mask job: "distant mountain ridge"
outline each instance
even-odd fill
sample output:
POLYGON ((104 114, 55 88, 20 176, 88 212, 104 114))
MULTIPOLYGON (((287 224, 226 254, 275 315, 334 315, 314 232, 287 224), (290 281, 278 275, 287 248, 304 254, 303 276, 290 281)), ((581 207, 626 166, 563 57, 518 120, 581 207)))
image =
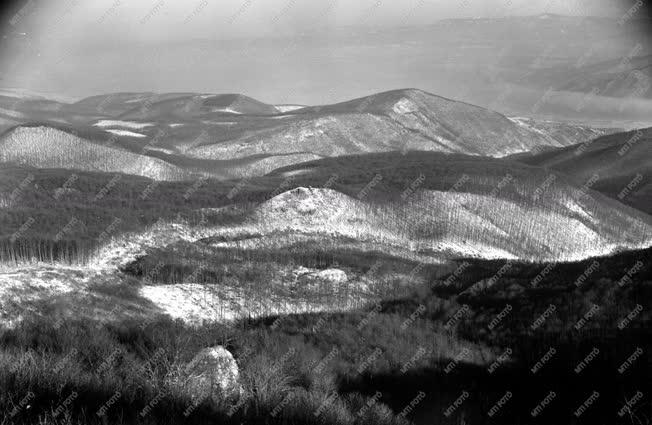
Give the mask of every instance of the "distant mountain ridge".
MULTIPOLYGON (((587 64, 578 63, 570 67, 545 68, 531 72, 526 78, 527 81, 544 89, 551 87, 555 90, 572 92, 589 93, 602 96, 626 99, 630 97, 652 99, 652 91, 650 83, 652 79, 652 55, 635 55, 631 57, 625 57, 619 59, 587 64)), ((632 53, 637 53, 634 49, 632 53)))
POLYGON ((215 114, 275 115, 280 112, 276 107, 258 101, 250 97, 239 94, 224 94, 214 95, 208 94, 202 95, 193 94, 158 101, 132 109, 119 116, 123 119, 141 119, 145 120, 152 119, 159 120, 163 118, 184 118, 209 117, 215 114))
POLYGON ((433 95, 417 89, 404 89, 385 92, 337 104, 307 107, 287 112, 275 122, 251 132, 245 129, 234 137, 219 143, 205 142, 188 150, 187 154, 194 157, 211 158, 240 157, 262 152, 276 154, 308 152, 324 156, 385 151, 418 150, 458 153, 498 157, 529 150, 541 145, 563 146, 563 142, 516 124, 501 114, 476 106, 433 95))
POLYGON ((124 172, 159 179, 189 179, 202 174, 212 177, 246 177, 264 174, 277 168, 320 158, 379 152, 404 152, 413 150, 497 157, 528 151, 545 150, 587 140, 598 135, 601 131, 574 125, 537 125, 512 119, 488 109, 438 96, 416 89, 400 89, 380 93, 335 104, 319 106, 288 105, 276 107, 239 94, 154 93, 118 93, 94 96, 69 104, 39 100, 18 100, 0 97, 0 130, 6 130, 0 138, 6 149, 3 155, 6 161, 19 159, 28 165, 120 173, 120 163, 124 164, 124 172), (91 155, 96 159, 86 161, 74 154, 67 161, 65 155, 56 156, 57 144, 91 155), (40 154, 46 145, 52 147, 48 155, 40 154), (106 154, 106 165, 97 160, 106 154), (148 168, 132 164, 156 164, 148 168), (106 144, 110 145, 109 151, 98 146, 106 144))

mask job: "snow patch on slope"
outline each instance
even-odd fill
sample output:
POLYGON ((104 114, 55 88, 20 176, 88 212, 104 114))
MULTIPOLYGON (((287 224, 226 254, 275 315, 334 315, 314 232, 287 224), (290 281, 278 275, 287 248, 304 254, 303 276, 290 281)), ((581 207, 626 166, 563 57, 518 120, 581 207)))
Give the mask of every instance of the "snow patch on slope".
POLYGON ((112 127, 122 127, 130 129, 141 130, 145 128, 150 127, 154 125, 153 123, 143 123, 131 121, 111 120, 101 120, 93 125, 101 128, 112 127))
POLYGON ((300 105, 274 105, 274 107, 280 111, 282 113, 290 112, 293 111, 304 108, 306 106, 300 105))
POLYGON ((242 113, 231 108, 227 108, 216 108, 212 109, 212 112, 219 112, 235 114, 242 114, 242 113))
POLYGON ((110 129, 106 129, 105 131, 116 135, 122 136, 133 137, 142 138, 146 137, 146 135, 139 133, 132 132, 127 130, 110 129))
POLYGON ((416 112, 420 109, 412 100, 406 98, 402 98, 397 102, 393 106, 393 111, 398 114, 404 114, 416 112))
POLYGON ((533 126, 528 123, 529 119, 528 118, 518 117, 508 117, 509 120, 521 127, 528 130, 542 135, 543 136, 548 137, 548 134, 544 131, 533 126))
POLYGON ((586 209, 581 206, 576 202, 573 200, 567 200, 564 204, 566 208, 570 211, 582 217, 587 220, 592 221, 594 220, 593 216, 586 211, 586 209))
POLYGON ((140 102, 146 99, 144 98, 134 98, 136 99, 132 99, 124 101, 124 103, 130 103, 128 104, 140 102))

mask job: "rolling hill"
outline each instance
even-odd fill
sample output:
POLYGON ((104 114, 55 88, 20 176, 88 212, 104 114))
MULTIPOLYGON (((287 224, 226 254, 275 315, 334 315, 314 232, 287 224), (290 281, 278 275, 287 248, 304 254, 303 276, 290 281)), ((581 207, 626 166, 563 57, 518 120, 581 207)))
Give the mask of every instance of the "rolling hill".
MULTIPOLYGON (((372 205, 330 189, 309 189, 301 187, 284 193, 261 205, 253 215, 251 224, 257 231, 255 239, 273 238, 276 244, 283 240, 282 232, 295 232, 303 237, 307 235, 350 238, 363 245, 369 243, 379 246, 395 246, 437 258, 466 258, 568 261, 608 254, 621 249, 640 248, 652 242, 650 224, 637 223, 633 218, 613 207, 599 212, 599 203, 590 204, 583 202, 572 189, 556 193, 557 202, 545 206, 537 205, 528 199, 510 200, 477 194, 423 190, 419 189, 403 204, 372 205), (632 228, 632 236, 619 235, 621 228, 632 228), (648 236, 639 240, 639 231, 648 236)), ((242 246, 243 240, 237 242, 242 246)))
POLYGON ((32 121, 61 122, 61 111, 66 104, 42 98, 13 96, 9 95, 0 95, 0 133, 16 125, 32 121))
POLYGON ((216 115, 244 114, 249 115, 276 115, 280 111, 272 105, 268 105, 246 96, 238 94, 222 94, 218 95, 204 94, 194 94, 170 98, 155 102, 149 102, 126 112, 119 117, 123 119, 139 119, 163 121, 169 119, 210 118, 216 115))
POLYGON ((14 162, 40 168, 57 168, 87 171, 97 171, 130 174, 147 177, 158 180, 175 180, 188 179, 192 178, 192 173, 160 159, 132 152, 113 144, 94 142, 87 138, 79 137, 72 133, 55 128, 46 126, 21 127, 10 130, 0 137, 0 162, 14 162))
MULTIPOLYGON (((622 247, 636 247, 650 244, 650 217, 596 192, 581 187, 562 176, 551 182, 548 171, 507 161, 482 159, 464 156, 412 152, 407 154, 374 154, 321 160, 277 170, 273 175, 294 177, 291 184, 317 188, 333 176, 337 177, 332 187, 357 201, 362 200, 379 208, 376 220, 371 212, 360 234, 372 234, 379 229, 401 233, 406 241, 413 241, 424 250, 457 252, 461 256, 465 255, 463 246, 482 247, 480 256, 489 256, 492 250, 524 259, 533 258, 561 259, 597 255, 622 247), (457 245, 452 249, 453 239, 457 245)), ((343 216, 336 219, 338 223, 350 214, 358 214, 353 206, 342 206, 343 216)), ((329 200, 321 205, 338 205, 329 200)), ((274 221, 262 220, 266 224, 274 221)))
POLYGON ((601 137, 587 143, 553 150, 533 156, 520 155, 516 157, 521 162, 558 171, 572 178, 577 184, 582 185, 589 183, 592 188, 648 213, 652 213, 652 182, 649 177, 652 172, 652 129, 648 128, 629 132, 619 133, 601 137))
POLYGON ((171 99, 185 97, 192 95, 192 93, 172 93, 158 94, 150 92, 142 93, 112 93, 88 97, 66 106, 66 109, 71 112, 85 114, 92 113, 100 115, 107 115, 112 117, 116 117, 129 111, 147 104, 151 104, 171 99))

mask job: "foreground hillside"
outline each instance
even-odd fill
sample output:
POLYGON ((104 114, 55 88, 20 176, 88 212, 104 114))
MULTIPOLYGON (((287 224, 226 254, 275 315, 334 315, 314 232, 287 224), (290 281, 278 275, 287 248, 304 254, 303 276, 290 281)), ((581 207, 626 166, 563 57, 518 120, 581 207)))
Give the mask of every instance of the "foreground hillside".
MULTIPOLYGON (((0 374, 2 419, 14 423, 57 423, 60 416, 84 423, 202 424, 208 422, 232 423, 360 425, 373 424, 431 424, 435 417, 445 424, 466 422, 507 425, 517 420, 537 424, 565 422, 596 391, 602 401, 594 404, 581 415, 590 424, 610 417, 610 423, 627 423, 631 416, 649 415, 650 361, 649 303, 652 286, 648 250, 568 264, 460 261, 448 274, 432 275, 432 269, 405 264, 420 283, 411 292, 344 312, 316 312, 240 320, 230 327, 220 323, 187 324, 157 315, 140 290, 150 285, 146 279, 105 282, 91 286, 83 304, 78 290, 72 299, 49 294, 38 307, 49 316, 33 316, 0 333, 0 374), (229 396, 216 389, 212 396, 197 399, 187 372, 199 352, 218 345, 233 355, 242 390, 229 396), (86 302, 104 314, 94 319, 58 315, 68 308, 77 313, 86 302), (549 405, 531 415, 544 398, 549 405), (143 309, 133 317, 124 308, 143 309)), ((259 279, 253 290, 266 290, 266 283, 259 279)), ((202 306, 203 294, 198 288, 195 305, 202 306)), ((381 268, 370 266, 369 276, 385 271, 381 268)), ((203 284, 205 291, 217 285, 203 284)))

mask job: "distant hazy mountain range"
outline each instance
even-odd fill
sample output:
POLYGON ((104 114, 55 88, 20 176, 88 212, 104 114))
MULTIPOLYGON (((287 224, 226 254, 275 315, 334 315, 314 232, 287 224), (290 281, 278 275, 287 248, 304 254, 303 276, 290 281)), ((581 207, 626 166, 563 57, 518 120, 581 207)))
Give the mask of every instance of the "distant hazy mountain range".
POLYGON ((563 67, 558 66, 539 69, 529 73, 522 82, 528 82, 542 89, 552 88, 559 91, 587 93, 592 93, 596 96, 603 96, 617 98, 652 98, 651 82, 652 76, 652 55, 637 56, 637 55, 588 64, 579 63, 563 67))
POLYGON ((614 130, 595 129, 584 126, 509 118, 487 109, 437 96, 415 89, 391 91, 332 105, 301 107, 274 106, 240 95, 122 93, 91 97, 69 105, 43 99, 0 97, 0 118, 4 132, 0 138, 0 160, 40 167, 65 168, 89 171, 122 172, 163 180, 180 180, 203 174, 214 177, 236 177, 261 175, 280 167, 315 159, 352 154, 414 150, 499 157, 522 152, 560 147, 587 140, 614 130))
MULTIPOLYGON (((394 87, 417 87, 448 98, 461 100, 509 115, 521 115, 553 120, 573 118, 585 122, 619 121, 650 122, 652 103, 641 76, 647 75, 652 49, 649 34, 650 22, 637 15, 622 25, 617 18, 545 15, 496 18, 443 20, 429 25, 385 28, 381 31, 357 27, 314 29, 302 36, 283 37, 282 33, 262 39, 196 40, 132 43, 117 49, 114 43, 85 45, 86 40, 77 40, 63 62, 57 49, 35 53, 23 64, 5 60, 0 65, 4 85, 31 88, 40 93, 59 92, 79 98, 114 91, 117 86, 133 91, 151 85, 167 92, 210 91, 217 94, 247 86, 246 94, 268 102, 311 104, 333 103, 394 87), (36 78, 29 78, 35 68, 49 70, 36 78), (633 98, 622 106, 622 98, 633 98), (178 78, 191 72, 192 78, 178 78), (235 57, 239 65, 231 66, 235 57), (152 74, 152 64, 158 67, 152 74)), ((29 36, 11 36, 2 42, 7 56, 23 57, 25 51, 32 52, 29 36)))

